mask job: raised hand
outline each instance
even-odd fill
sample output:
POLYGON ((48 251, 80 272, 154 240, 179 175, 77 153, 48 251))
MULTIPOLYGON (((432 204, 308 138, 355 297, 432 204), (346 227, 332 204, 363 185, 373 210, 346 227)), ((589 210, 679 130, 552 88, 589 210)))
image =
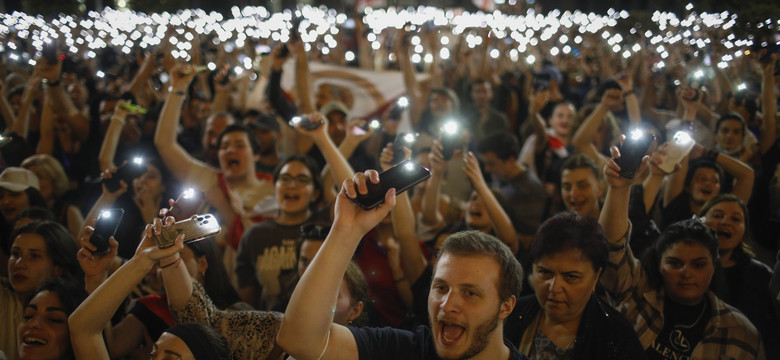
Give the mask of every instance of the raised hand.
POLYGON ((367 182, 370 181, 374 184, 379 184, 379 175, 377 171, 373 170, 368 170, 363 173, 359 172, 354 175, 352 179, 347 179, 343 183, 335 204, 335 214, 333 228, 338 228, 347 231, 358 233, 362 236, 377 225, 389 212, 394 207, 396 190, 391 188, 385 195, 385 200, 383 204, 371 210, 364 210, 351 200, 356 198, 358 193, 363 194, 367 194, 367 182))

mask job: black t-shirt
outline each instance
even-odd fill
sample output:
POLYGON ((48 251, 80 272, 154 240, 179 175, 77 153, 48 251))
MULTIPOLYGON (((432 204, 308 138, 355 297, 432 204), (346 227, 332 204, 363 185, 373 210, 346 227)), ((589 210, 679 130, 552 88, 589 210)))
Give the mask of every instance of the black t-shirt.
POLYGON ((711 317, 711 307, 707 299, 700 304, 692 306, 681 305, 666 298, 664 305, 664 326, 662 330, 647 350, 648 359, 690 359, 695 347, 703 337, 704 330, 711 317))
MULTIPOLYGON (((430 328, 423 326, 418 326, 414 332, 386 327, 387 328, 349 328, 355 338, 360 359, 383 360, 395 360, 399 359, 408 360, 433 360, 440 359, 436 353, 434 339, 430 328)), ((510 348, 510 355, 509 360, 516 360, 529 359, 524 355, 520 353, 505 338, 504 343, 510 348)))

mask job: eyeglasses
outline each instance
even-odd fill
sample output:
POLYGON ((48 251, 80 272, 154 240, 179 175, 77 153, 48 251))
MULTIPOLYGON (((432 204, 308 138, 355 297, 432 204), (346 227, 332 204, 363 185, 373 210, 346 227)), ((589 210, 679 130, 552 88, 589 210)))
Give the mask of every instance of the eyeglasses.
POLYGON ((281 174, 277 180, 283 185, 290 186, 294 181, 297 185, 306 186, 312 182, 312 178, 306 175, 301 175, 293 176, 289 174, 281 174))

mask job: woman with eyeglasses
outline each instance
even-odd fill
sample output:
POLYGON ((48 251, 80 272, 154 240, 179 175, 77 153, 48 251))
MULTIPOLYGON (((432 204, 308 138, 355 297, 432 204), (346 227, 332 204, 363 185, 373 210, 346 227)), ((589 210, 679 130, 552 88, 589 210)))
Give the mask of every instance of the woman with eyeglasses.
POLYGON ((310 131, 298 126, 296 130, 311 138, 323 154, 328 164, 322 177, 320 169, 312 159, 303 155, 292 155, 279 164, 273 176, 275 201, 279 209, 275 217, 253 225, 244 232, 238 250, 236 262, 236 273, 238 277, 239 294, 243 300, 257 309, 271 309, 286 303, 291 295, 297 279, 296 264, 296 243, 301 225, 311 222, 331 222, 331 208, 327 204, 329 199, 335 198, 334 186, 327 185, 342 181, 353 174, 350 165, 327 134, 328 125, 321 114, 316 113, 308 115, 313 123, 321 122, 320 126, 310 131))

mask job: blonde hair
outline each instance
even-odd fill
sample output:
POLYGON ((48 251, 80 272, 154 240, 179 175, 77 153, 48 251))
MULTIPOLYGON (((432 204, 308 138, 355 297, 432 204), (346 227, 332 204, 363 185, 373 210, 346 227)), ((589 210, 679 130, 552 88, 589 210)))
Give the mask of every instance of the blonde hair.
POLYGON ((53 182, 55 195, 60 196, 68 190, 70 184, 63 167, 57 159, 47 154, 37 154, 27 158, 21 163, 21 167, 25 168, 33 172, 40 179, 51 179, 53 182))

